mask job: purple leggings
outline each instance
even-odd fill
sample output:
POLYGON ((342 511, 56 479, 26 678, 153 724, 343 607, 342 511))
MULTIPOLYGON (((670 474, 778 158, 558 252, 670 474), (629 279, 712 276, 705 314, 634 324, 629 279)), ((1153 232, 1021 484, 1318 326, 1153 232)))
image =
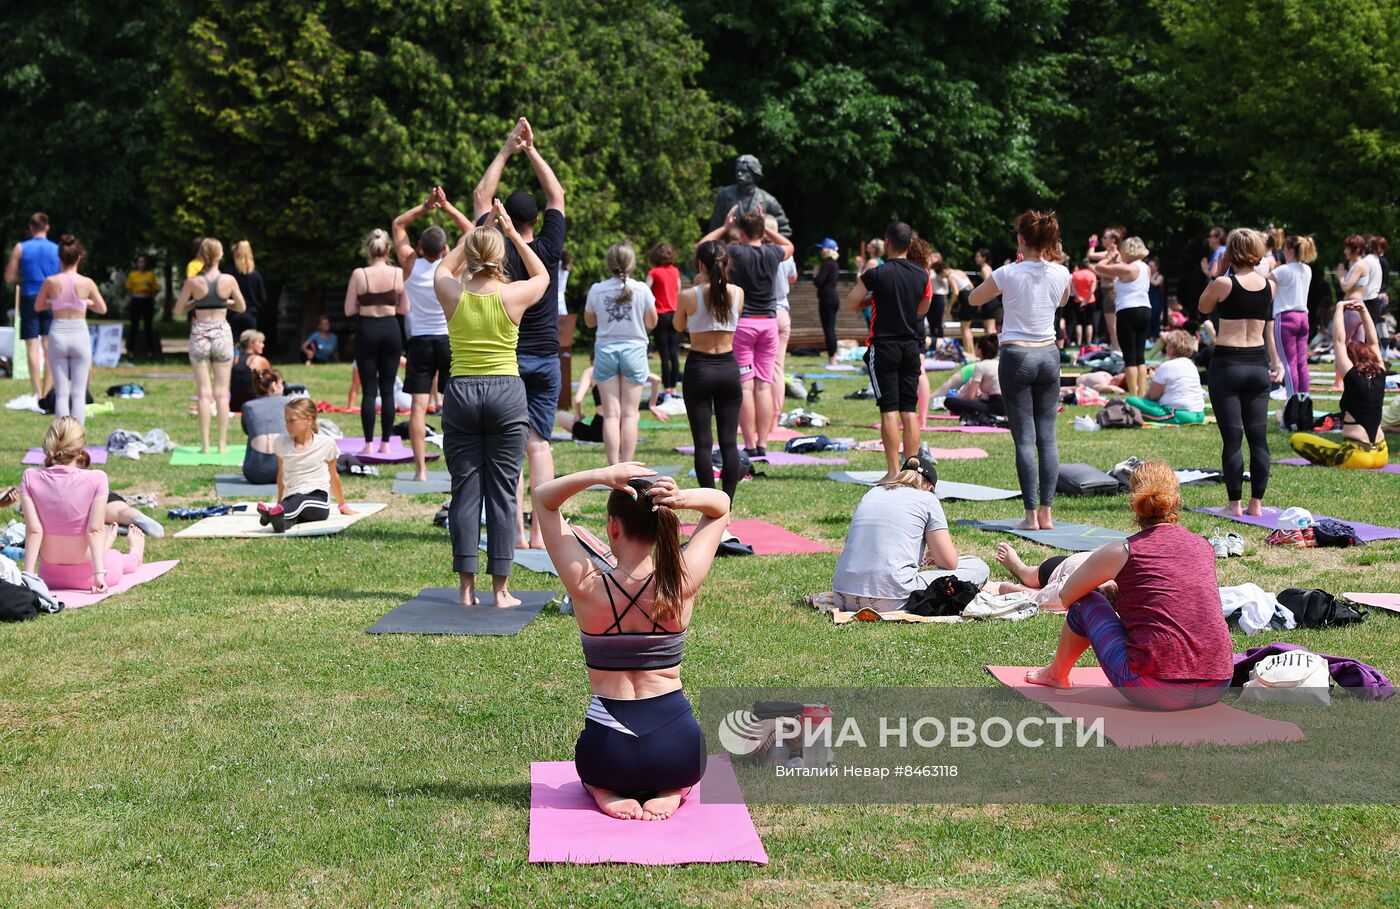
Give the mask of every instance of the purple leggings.
POLYGON ((1218 701, 1230 684, 1230 680, 1162 680, 1138 674, 1129 667, 1126 634, 1120 618, 1106 598, 1096 591, 1073 604, 1066 617, 1066 625, 1077 635, 1088 638, 1105 674, 1116 689, 1133 704, 1145 708, 1168 711, 1208 706, 1218 701))
POLYGON ((1285 368, 1285 389, 1289 395, 1309 393, 1310 381, 1308 361, 1309 321, 1307 311, 1287 311, 1278 314, 1275 320, 1276 344, 1285 368))

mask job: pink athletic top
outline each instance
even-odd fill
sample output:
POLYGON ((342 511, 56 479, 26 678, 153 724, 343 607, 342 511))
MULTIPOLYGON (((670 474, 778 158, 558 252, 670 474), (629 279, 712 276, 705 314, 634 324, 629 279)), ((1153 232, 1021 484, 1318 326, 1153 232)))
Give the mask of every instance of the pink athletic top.
POLYGON ((104 471, 78 468, 64 465, 55 465, 45 468, 31 468, 25 471, 21 483, 21 494, 32 501, 46 536, 85 537, 88 532, 88 521, 93 501, 99 498, 105 502, 108 492, 108 478, 104 471))
POLYGON ((1133 535, 1126 542, 1129 557, 1116 579, 1120 590, 1114 607, 1123 623, 1127 639, 1128 665, 1134 672, 1157 679, 1207 681, 1230 679, 1233 674, 1232 644, 1223 613, 1216 574, 1215 557, 1208 541, 1177 524, 1160 524, 1133 535))
POLYGON ((51 304, 54 311, 67 310, 81 311, 87 309, 87 303, 76 295, 76 273, 60 273, 59 277, 62 288, 57 296, 53 299, 51 304))

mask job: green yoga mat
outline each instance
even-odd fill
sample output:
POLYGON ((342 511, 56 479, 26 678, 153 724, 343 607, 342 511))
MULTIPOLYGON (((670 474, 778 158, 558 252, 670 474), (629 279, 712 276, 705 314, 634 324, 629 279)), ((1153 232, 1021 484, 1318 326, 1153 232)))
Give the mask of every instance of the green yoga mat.
POLYGON ((170 466, 241 466, 245 456, 246 445, 229 446, 226 452, 220 453, 216 451, 202 452, 195 446, 180 446, 171 451, 170 466))
POLYGON ((639 420, 638 424, 639 428, 648 429, 688 429, 688 423, 683 415, 679 415, 679 419, 674 419, 670 422, 663 422, 652 420, 639 420))

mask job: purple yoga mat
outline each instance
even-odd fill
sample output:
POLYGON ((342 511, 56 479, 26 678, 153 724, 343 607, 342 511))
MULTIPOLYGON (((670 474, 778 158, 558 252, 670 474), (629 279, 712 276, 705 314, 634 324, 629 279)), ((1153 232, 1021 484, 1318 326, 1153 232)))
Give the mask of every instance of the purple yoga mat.
MULTIPOLYGON (((106 447, 86 446, 91 465, 101 465, 107 463, 108 457, 108 451, 106 447)), ((44 465, 45 455, 42 448, 30 448, 22 460, 22 464, 29 465, 44 465)))
MULTIPOLYGON (((1225 514, 1225 507, 1199 508, 1191 509, 1197 512, 1211 514, 1234 521, 1261 527, 1271 530, 1276 529, 1278 519, 1284 509, 1272 506, 1264 506, 1262 516, 1232 516, 1225 514)), ((1366 542, 1389 539, 1400 539, 1400 529, 1374 525, 1346 519, 1334 518, 1352 527, 1360 539, 1366 542)), ((1314 515, 1315 519, 1320 520, 1328 517, 1323 515, 1314 515)))
MULTIPOLYGON (((826 465, 847 463, 845 458, 820 458, 802 454, 797 454, 780 451, 772 451, 765 456, 752 458, 754 462, 766 463, 773 466, 826 465)), ((674 449, 677 453, 695 454, 695 446, 690 446, 679 446, 674 449)), ((717 456, 719 451, 717 447, 712 450, 717 456)))
MULTIPOLYGON (((1312 463, 1303 458, 1288 458, 1272 462, 1279 465, 1298 466, 1325 466, 1312 463)), ((1379 473, 1400 474, 1400 463, 1390 463, 1381 468, 1373 469, 1369 469, 1358 471, 1365 473, 1379 473)))
MULTIPOLYGON (((405 446, 400 438, 395 437, 390 440, 389 452, 383 455, 378 452, 378 441, 374 441, 375 451, 371 454, 361 454, 364 444, 362 437, 336 439, 337 446, 342 454, 354 455, 367 464, 412 462, 413 456, 411 448, 405 446)), ((438 459, 442 455, 429 451, 424 459, 431 461, 438 459)))

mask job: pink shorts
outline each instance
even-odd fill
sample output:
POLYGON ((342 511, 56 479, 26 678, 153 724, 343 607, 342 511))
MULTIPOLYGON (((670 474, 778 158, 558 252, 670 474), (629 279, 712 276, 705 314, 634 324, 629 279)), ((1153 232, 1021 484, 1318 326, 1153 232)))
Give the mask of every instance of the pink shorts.
MULTIPOLYGON (((88 591, 93 585, 95 577, 91 560, 76 564, 51 564, 41 559, 38 564, 38 576, 53 590, 71 590, 88 591)), ((107 570, 106 581, 109 586, 115 586, 125 574, 130 574, 140 567, 141 559, 109 548, 104 559, 104 566, 107 570)))
POLYGON ((740 317, 733 339, 733 351, 738 362, 741 381, 759 380, 768 383, 773 382, 779 342, 779 330, 776 318, 750 317, 740 317))

